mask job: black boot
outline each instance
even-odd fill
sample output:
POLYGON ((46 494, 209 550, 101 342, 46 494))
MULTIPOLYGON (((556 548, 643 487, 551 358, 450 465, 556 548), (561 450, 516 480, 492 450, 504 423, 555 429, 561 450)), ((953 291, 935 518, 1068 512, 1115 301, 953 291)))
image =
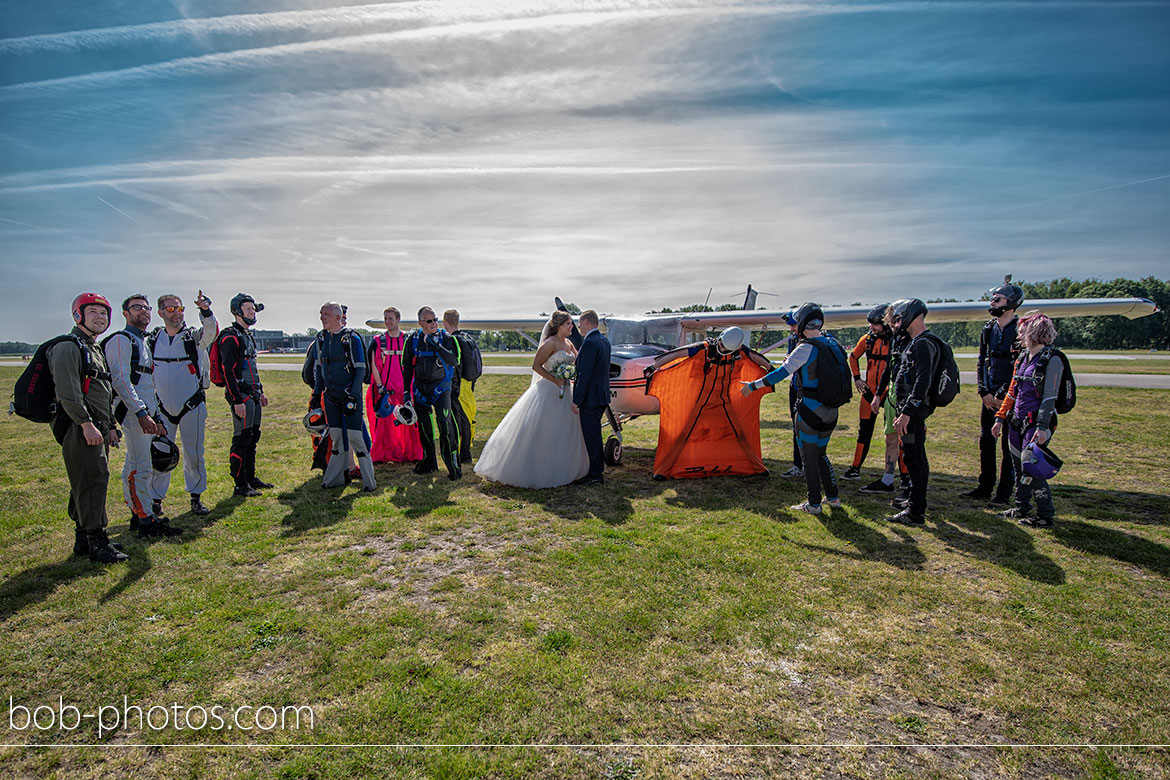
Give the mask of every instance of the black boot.
POLYGON ((169 520, 162 511, 162 499, 152 501, 152 514, 155 519, 162 521, 169 520))
POLYGON ((209 514, 211 510, 201 503, 201 494, 191 494, 190 505, 192 514, 198 516, 205 516, 209 514))
POLYGON ((246 482, 248 486, 254 490, 269 489, 274 487, 273 483, 268 483, 258 479, 255 472, 256 468, 256 460, 257 448, 261 433, 258 428, 253 432, 245 460, 245 466, 246 482))
MULTIPOLYGON (((75 527, 75 544, 73 550, 74 556, 85 556, 89 554, 88 534, 81 529, 75 527)), ((123 547, 121 543, 113 542, 109 542, 109 545, 118 551, 122 551, 123 547)))
POLYGON ((169 525, 169 520, 150 517, 142 520, 139 525, 138 534, 139 538, 146 538, 159 537, 166 538, 178 536, 183 532, 181 528, 173 527, 169 525))
POLYGON ((262 495, 259 490, 253 488, 246 484, 241 485, 237 485, 232 494, 237 497, 254 497, 262 495))
POLYGON ((122 562, 128 560, 128 556, 110 543, 107 533, 104 529, 94 532, 87 533, 88 556, 91 561, 105 564, 122 562))

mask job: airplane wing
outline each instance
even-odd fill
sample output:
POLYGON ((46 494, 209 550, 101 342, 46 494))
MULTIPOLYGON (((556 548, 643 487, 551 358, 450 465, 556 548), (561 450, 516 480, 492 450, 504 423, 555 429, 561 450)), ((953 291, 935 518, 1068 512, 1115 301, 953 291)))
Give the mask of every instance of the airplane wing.
MULTIPOLYGON (((630 339, 629 343, 648 341, 644 334, 652 331, 672 335, 682 331, 701 332, 735 326, 754 331, 787 330, 786 317, 790 309, 775 310, 696 312, 634 315, 627 317, 601 315, 601 327, 607 331, 617 328, 622 333, 629 324, 644 332, 630 339)), ((1119 315, 1134 319, 1155 313, 1159 309, 1152 301, 1140 298, 1056 299, 1026 300, 1019 313, 1038 308, 1052 318, 1065 317, 1119 315)), ((978 321, 989 318, 986 301, 928 303, 928 322, 978 321)), ((490 317, 461 317, 461 329, 478 331, 511 331, 540 332, 548 317, 502 318, 490 317)), ((865 326, 867 316, 873 305, 845 307, 825 307, 826 325, 830 328, 865 326)), ((382 320, 370 319, 365 322, 370 328, 381 330, 384 326, 382 320)))
MULTIPOLYGON (((1026 300, 1019 313, 1038 308, 1052 318, 1061 317, 1119 315, 1134 319, 1155 313, 1158 307, 1150 300, 1139 298, 1115 298, 1087 299, 1054 299, 1026 300)), ((760 310, 754 311, 697 312, 680 315, 658 315, 680 317, 680 323, 684 329, 693 331, 734 326, 752 330, 778 330, 787 328, 785 317, 790 310, 760 310)), ((977 321, 989 318, 986 301, 928 303, 927 322, 977 321)), ((867 313, 872 309, 872 305, 857 307, 825 307, 826 326, 830 328, 865 326, 867 313)))
MULTIPOLYGON (((548 320, 547 317, 514 318, 497 318, 487 317, 481 318, 461 317, 460 328, 464 330, 481 331, 509 331, 540 332, 548 320)), ((368 327, 382 331, 385 327, 383 319, 372 319, 365 321, 368 327)), ((415 326, 404 321, 402 326, 405 331, 411 329, 415 326)))

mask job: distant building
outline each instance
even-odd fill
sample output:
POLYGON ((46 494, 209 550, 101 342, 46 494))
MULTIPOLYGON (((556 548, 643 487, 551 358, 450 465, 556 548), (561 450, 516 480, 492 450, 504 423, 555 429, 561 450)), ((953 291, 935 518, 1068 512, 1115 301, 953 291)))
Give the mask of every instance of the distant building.
POLYGON ((266 330, 252 329, 256 340, 257 349, 261 351, 289 351, 304 352, 314 342, 311 337, 300 335, 290 335, 278 330, 266 330))

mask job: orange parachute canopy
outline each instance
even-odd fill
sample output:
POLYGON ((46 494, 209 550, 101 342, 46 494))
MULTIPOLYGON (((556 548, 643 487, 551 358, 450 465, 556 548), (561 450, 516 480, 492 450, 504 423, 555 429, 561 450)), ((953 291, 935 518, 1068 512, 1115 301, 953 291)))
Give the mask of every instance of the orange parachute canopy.
POLYGON ((745 347, 729 355, 722 355, 710 344, 696 346, 690 354, 684 354, 653 371, 646 392, 660 401, 659 437, 653 473, 655 479, 731 475, 767 474, 761 455, 759 409, 764 393, 757 392, 746 398, 740 392, 740 381, 754 381, 768 372, 750 358, 754 355, 766 364, 766 359, 745 347))

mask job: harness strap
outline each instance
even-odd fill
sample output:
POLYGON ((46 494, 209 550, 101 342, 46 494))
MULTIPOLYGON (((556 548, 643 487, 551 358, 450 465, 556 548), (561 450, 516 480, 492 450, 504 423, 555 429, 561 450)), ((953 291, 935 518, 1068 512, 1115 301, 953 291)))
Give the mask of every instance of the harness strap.
POLYGON ((172 415, 165 407, 160 398, 159 403, 159 409, 172 424, 178 425, 186 414, 205 402, 206 398, 205 392, 201 387, 185 402, 177 415, 172 415))

